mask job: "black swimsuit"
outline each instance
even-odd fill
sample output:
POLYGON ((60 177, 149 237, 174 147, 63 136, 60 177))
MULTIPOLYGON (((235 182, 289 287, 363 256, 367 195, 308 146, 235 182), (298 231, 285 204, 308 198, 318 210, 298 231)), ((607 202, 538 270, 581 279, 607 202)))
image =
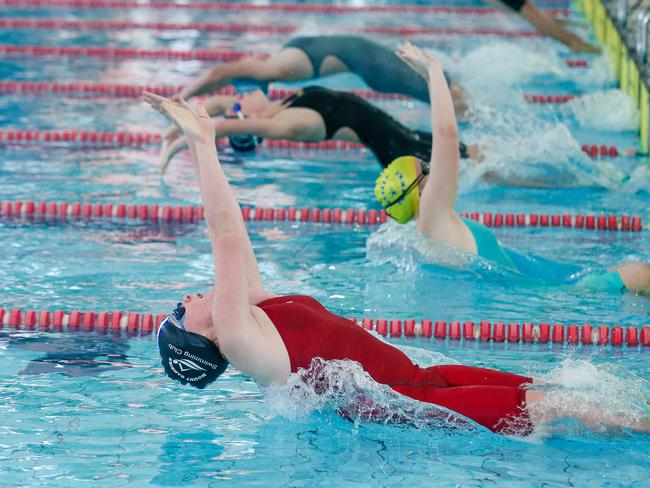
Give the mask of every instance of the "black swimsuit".
POLYGON ((517 12, 520 12, 524 5, 525 5, 527 0, 500 0, 501 2, 512 9, 517 12))
MULTIPOLYGON (((387 166, 395 159, 402 156, 410 155, 426 161, 430 160, 431 155, 432 137, 430 132, 409 129, 380 109, 360 97, 349 93, 336 91, 314 86, 300 90, 285 100, 283 104, 288 108, 307 108, 316 111, 323 119, 326 130, 326 139, 331 139, 341 128, 348 128, 355 132, 361 142, 373 152, 383 167, 387 166)), ((461 143, 461 156, 466 158, 466 146, 461 143)))
POLYGON ((429 91, 426 81, 403 61, 391 50, 379 44, 362 37, 339 35, 330 36, 304 37, 294 38, 283 47, 300 49, 307 55, 312 65, 313 76, 318 78, 323 60, 328 56, 334 56, 344 63, 350 71, 361 77, 370 88, 383 93, 399 93, 429 103, 429 91))

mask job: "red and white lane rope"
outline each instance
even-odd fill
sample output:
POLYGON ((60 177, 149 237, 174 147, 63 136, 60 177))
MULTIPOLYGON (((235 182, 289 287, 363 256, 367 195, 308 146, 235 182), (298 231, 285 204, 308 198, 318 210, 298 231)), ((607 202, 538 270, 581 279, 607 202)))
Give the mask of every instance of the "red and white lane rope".
POLYGON ((13 29, 55 29, 78 30, 129 30, 136 29, 159 30, 194 30, 204 32, 230 32, 237 33, 244 32, 280 34, 288 34, 294 32, 300 26, 292 25, 258 24, 244 23, 186 22, 182 23, 170 22, 149 22, 125 20, 78 20, 47 18, 0 18, 0 28, 13 29))
MULTIPOLYGON (((225 61, 234 61, 255 54, 251 52, 224 50, 199 49, 191 50, 151 49, 135 48, 121 48, 99 47, 95 46, 89 47, 36 46, 14 45, 5 45, 0 45, 0 55, 19 56, 88 57, 95 57, 125 59, 151 59, 184 60, 225 61)), ((588 66, 588 61, 584 59, 566 59, 565 64, 570 68, 583 68, 588 66)))
MULTIPOLYGON (((521 344, 547 344, 577 346, 607 346, 650 347, 650 326, 591 325, 535 323, 530 322, 520 323, 458 321, 406 320, 365 319, 349 319, 367 330, 373 330, 382 335, 393 338, 411 338, 420 337, 467 344, 482 342, 521 344)), ((0 328, 7 330, 24 330, 46 332, 67 332, 89 331, 133 335, 150 335, 157 330, 166 314, 159 314, 113 311, 100 312, 75 310, 67 313, 63 310, 49 311, 42 310, 0 309, 0 328)))
MULTIPOLYGON (((233 2, 205 2, 195 1, 180 3, 165 1, 146 2, 138 0, 0 0, 0 4, 9 7, 36 8, 51 7, 83 9, 132 9, 137 8, 160 9, 182 9, 230 11, 234 12, 251 11, 305 12, 338 14, 371 12, 380 13, 457 14, 464 15, 473 14, 480 15, 503 14, 504 10, 495 8, 481 7, 459 7, 408 5, 370 5, 354 6, 332 5, 313 3, 295 3, 273 2, 266 4, 260 4, 233 2)), ((555 16, 570 16, 570 9, 544 9, 555 16)))
MULTIPOLYGON (((203 207, 190 205, 140 204, 113 202, 106 203, 5 200, 0 202, 0 218, 29 220, 35 218, 68 219, 129 219, 143 221, 159 221, 179 223, 193 223, 204 219, 203 207)), ((514 227, 574 228, 579 229, 609 231, 636 232, 645 230, 640 216, 602 214, 598 215, 574 214, 522 213, 462 212, 461 215, 493 228, 514 227)), ((372 209, 310 208, 275 208, 242 206, 242 215, 244 220, 269 222, 288 221, 373 225, 385 222, 387 218, 385 211, 372 209)))
MULTIPOLYGON (((142 147, 158 145, 161 141, 160 133, 140 132, 109 132, 68 130, 52 131, 22 130, 0 130, 0 142, 27 144, 37 144, 60 143, 77 144, 84 147, 142 147)), ((333 150, 359 150, 365 147, 361 144, 352 142, 336 140, 329 140, 318 142, 299 142, 284 140, 267 140, 263 141, 262 146, 266 148, 277 149, 333 150)))
MULTIPOLYGON (((74 144, 84 147, 104 148, 111 147, 141 147, 154 146, 160 144, 162 136, 158 133, 142 132, 113 132, 66 130, 51 131, 31 130, 8 130, 0 130, 0 143, 19 144, 74 144)), ((273 149, 333 150, 361 150, 365 148, 362 144, 353 142, 337 140, 329 140, 317 142, 299 142, 284 140, 273 140, 267 139, 262 142, 263 147, 273 149)), ((617 147, 606 145, 586 144, 581 147, 584 152, 593 157, 615 157, 622 153, 617 147)), ((630 150, 624 150, 623 154, 628 154, 630 150)))
MULTIPOLYGON (((169 30, 190 30, 204 32, 222 32, 239 33, 246 32, 276 34, 289 34, 299 29, 299 25, 284 25, 241 23, 224 23, 190 22, 181 23, 165 22, 141 22, 125 20, 78 20, 39 18, 0 18, 0 28, 15 29, 53 29, 106 31, 140 29, 164 31, 169 30)), ((540 37, 539 32, 527 30, 509 30, 480 28, 468 29, 413 26, 411 27, 365 27, 353 30, 360 32, 399 36, 428 35, 444 35, 512 37, 540 37)))
MULTIPOLYGON (((146 90, 164 96, 170 96, 180 92, 185 87, 181 85, 151 85, 75 82, 66 83, 43 81, 28 81, 0 80, 0 94, 24 93, 29 94, 51 93, 70 94, 81 94, 89 96, 128 98, 136 98, 141 96, 142 92, 146 90)), ((525 93, 523 96, 525 101, 535 104, 564 104, 580 96, 575 94, 558 94, 552 95, 525 93)), ((371 90, 349 90, 353 94, 369 100, 409 100, 407 96, 399 94, 378 92, 371 90)), ((280 99, 288 97, 293 94, 294 90, 270 88, 268 94, 271 99, 280 99)), ((215 94, 228 95, 235 95, 239 94, 233 85, 216 90, 215 94)))
MULTIPOLYGON (((34 93, 81 94, 91 96, 127 98, 139 98, 144 90, 165 96, 170 96, 178 93, 185 87, 181 85, 151 85, 75 82, 66 83, 54 82, 0 80, 0 94, 27 93, 34 93)), ((374 100, 406 100, 410 98, 402 94, 382 93, 371 90, 351 90, 350 92, 363 98, 374 100)), ((296 92, 294 90, 276 89, 271 88, 268 94, 271 99, 285 99, 296 92)), ((227 95, 238 95, 237 89, 231 85, 217 90, 214 94, 227 95)))

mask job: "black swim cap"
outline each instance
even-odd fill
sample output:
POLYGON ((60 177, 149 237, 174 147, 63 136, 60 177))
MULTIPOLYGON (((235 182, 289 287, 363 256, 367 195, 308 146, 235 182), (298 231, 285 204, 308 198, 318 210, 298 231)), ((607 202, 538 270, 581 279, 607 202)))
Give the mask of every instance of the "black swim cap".
POLYGON ((167 375, 174 380, 178 381, 182 384, 188 384, 200 389, 215 381, 225 370, 229 363, 222 354, 215 343, 202 335, 185 330, 182 322, 185 310, 180 302, 177 307, 161 324, 158 332, 157 339, 162 364, 167 375))
POLYGON ((248 134, 238 134, 229 136, 229 143, 231 147, 235 150, 239 152, 247 152, 256 149, 263 139, 261 137, 248 134))

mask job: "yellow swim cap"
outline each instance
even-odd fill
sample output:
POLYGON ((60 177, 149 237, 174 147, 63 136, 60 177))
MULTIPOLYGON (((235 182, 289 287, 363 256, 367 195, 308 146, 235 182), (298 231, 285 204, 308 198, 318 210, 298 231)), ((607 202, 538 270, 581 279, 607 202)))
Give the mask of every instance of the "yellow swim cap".
POLYGON ((407 223, 415 216, 418 210, 419 200, 419 189, 416 180, 420 179, 416 173, 416 158, 412 156, 403 156, 396 159, 387 167, 382 172, 376 181, 374 192, 376 198, 385 209, 389 215, 401 224, 407 223))

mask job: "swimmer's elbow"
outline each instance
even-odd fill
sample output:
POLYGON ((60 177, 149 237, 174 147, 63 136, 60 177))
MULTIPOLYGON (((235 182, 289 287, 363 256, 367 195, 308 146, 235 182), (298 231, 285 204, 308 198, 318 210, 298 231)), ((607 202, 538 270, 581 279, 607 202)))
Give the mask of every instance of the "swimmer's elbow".
POLYGON ((434 132, 434 137, 447 142, 453 142, 457 143, 459 139, 459 133, 457 125, 454 123, 447 124, 443 124, 436 127, 434 132))

